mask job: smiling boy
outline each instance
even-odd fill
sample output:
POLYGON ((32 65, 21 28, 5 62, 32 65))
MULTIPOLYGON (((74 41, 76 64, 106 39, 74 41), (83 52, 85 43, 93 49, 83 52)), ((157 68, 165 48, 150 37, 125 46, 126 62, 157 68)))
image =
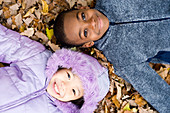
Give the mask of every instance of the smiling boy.
POLYGON ((109 22, 108 18, 98 11, 94 9, 83 9, 81 10, 75 10, 70 12, 65 15, 64 24, 64 29, 66 36, 66 37, 75 37, 73 38, 67 38, 67 40, 70 44, 77 45, 83 45, 83 47, 88 47, 90 45, 91 47, 94 43, 93 41, 99 40, 103 35, 105 33, 109 26, 109 22))
POLYGON ((168 84, 149 66, 149 62, 158 63, 169 63, 162 57, 166 52, 169 53, 170 49, 170 0, 106 0, 98 0, 94 9, 87 9, 73 10, 61 13, 56 19, 54 27, 54 33, 58 40, 64 45, 71 46, 75 46, 90 47, 94 45, 97 48, 102 51, 108 60, 113 64, 116 74, 120 76, 132 84, 137 91, 156 109, 161 113, 170 113, 169 105, 170 107, 170 88, 168 84))

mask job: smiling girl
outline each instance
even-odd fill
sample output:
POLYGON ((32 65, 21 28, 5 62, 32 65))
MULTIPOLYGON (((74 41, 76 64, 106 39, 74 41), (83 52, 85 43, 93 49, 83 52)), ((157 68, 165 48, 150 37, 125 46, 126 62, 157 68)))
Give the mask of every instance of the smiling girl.
POLYGON ((7 63, 11 66, 7 67, 0 68, 0 92, 0 113, 81 113, 91 113, 95 110, 96 106, 101 99, 106 95, 109 89, 109 80, 107 70, 98 63, 97 60, 92 57, 79 52, 75 52, 70 50, 64 49, 59 50, 52 54, 50 51, 45 49, 44 46, 39 43, 29 39, 29 38, 22 36, 18 33, 8 29, 1 25, 0 26, 0 62, 7 63))

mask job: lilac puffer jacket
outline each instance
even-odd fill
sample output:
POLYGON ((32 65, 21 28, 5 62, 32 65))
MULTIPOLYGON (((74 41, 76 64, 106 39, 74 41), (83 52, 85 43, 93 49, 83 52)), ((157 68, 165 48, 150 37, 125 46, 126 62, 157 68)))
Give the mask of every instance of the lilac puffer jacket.
POLYGON ((108 71, 98 63, 98 61, 94 58, 79 52, 74 52, 70 50, 66 49, 62 49, 57 51, 52 55, 50 51, 45 49, 43 45, 28 38, 23 36, 16 32, 8 29, 1 25, 0 26, 0 62, 7 63, 11 66, 7 67, 0 68, 0 113, 91 113, 95 110, 96 106, 100 100, 102 100, 107 93, 109 89, 109 82, 108 71), (58 66, 62 66, 68 68, 73 67, 72 71, 77 74, 80 78, 83 84, 84 92, 83 96, 85 101, 81 109, 78 109, 75 105, 70 102, 62 102, 56 99, 49 95, 46 91, 47 86, 51 79, 51 78, 58 68, 58 66))
POLYGON ((0 102, 0 113, 55 113, 61 113, 61 112, 54 104, 49 95, 45 92, 46 86, 46 82, 45 69, 47 62, 48 58, 50 57, 52 53, 44 48, 44 46, 37 42, 33 41, 26 37, 22 36, 18 33, 14 31, 8 29, 1 25, 0 26, 0 62, 6 63, 10 63, 10 67, 6 67, 0 68, 0 102), (4 93, 4 92, 8 92, 9 93, 4 93))

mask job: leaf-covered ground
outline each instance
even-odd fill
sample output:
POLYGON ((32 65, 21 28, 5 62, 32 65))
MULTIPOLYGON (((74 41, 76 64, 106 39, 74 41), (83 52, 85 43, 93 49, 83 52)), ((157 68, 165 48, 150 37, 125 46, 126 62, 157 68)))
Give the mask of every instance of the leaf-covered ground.
MULTIPOLYGON (((52 30, 54 20, 57 15, 62 11, 67 9, 71 9, 72 7, 83 6, 87 6, 94 7, 96 1, 92 0, 0 0, 0 23, 8 28, 18 32, 22 35, 24 35, 43 44, 49 49, 53 51, 60 49, 59 44, 55 44, 56 40, 53 34, 53 28, 52 30)), ((109 92, 105 98, 100 102, 98 107, 95 111, 95 113, 157 113, 157 111, 143 99, 137 91, 133 88, 131 84, 128 83, 121 78, 114 74, 114 69, 112 65, 107 60, 102 53, 102 52, 94 48, 82 49, 84 48, 71 48, 74 50, 82 51, 96 58, 101 64, 109 69, 110 83, 111 83, 109 92)), ((170 66, 161 64, 150 64, 151 67, 156 70, 159 75, 170 85, 170 66)), ((0 63, 0 68, 5 65, 0 63)))

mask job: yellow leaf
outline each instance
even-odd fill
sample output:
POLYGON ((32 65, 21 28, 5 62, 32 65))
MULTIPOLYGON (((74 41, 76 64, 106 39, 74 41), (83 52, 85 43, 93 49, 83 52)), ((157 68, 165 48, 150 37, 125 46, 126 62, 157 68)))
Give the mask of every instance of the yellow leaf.
POLYGON ((71 50, 76 51, 78 49, 76 47, 72 47, 71 50))
POLYGON ((42 5, 43 11, 42 9, 43 14, 47 14, 48 12, 48 5, 46 1, 44 0, 40 0, 42 1, 42 5))
POLYGON ((120 109, 120 104, 116 97, 116 95, 115 95, 111 98, 112 100, 112 101, 118 109, 119 107, 120 109))
POLYGON ((147 103, 142 96, 138 95, 135 95, 135 103, 137 103, 139 107, 141 107, 145 105, 146 103, 147 105, 147 103))
POLYGON ((132 110, 130 108, 130 106, 128 102, 125 107, 123 109, 124 111, 128 110, 128 111, 132 110))
POLYGON ((50 29, 50 31, 47 27, 46 29, 46 33, 49 40, 51 40, 53 35, 54 35, 53 29, 50 29))
POLYGON ((29 10, 23 17, 27 17, 31 15, 29 14, 31 14, 35 11, 35 7, 33 7, 30 9, 29 10))

